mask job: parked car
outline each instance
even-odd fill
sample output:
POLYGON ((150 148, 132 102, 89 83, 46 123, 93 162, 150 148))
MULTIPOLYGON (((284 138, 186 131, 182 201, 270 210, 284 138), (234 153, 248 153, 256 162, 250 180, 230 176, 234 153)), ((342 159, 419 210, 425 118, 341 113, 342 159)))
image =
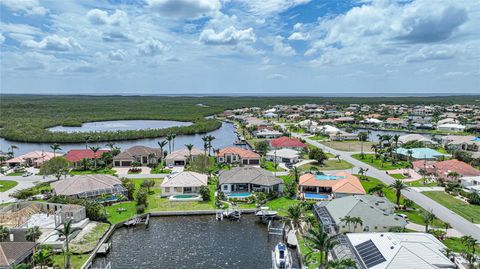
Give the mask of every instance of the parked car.
POLYGON ((22 177, 27 177, 33 175, 33 173, 29 172, 24 172, 22 175, 22 177))
POLYGON ((404 219, 404 220, 408 220, 409 219, 407 215, 403 214, 395 214, 398 216, 404 219))

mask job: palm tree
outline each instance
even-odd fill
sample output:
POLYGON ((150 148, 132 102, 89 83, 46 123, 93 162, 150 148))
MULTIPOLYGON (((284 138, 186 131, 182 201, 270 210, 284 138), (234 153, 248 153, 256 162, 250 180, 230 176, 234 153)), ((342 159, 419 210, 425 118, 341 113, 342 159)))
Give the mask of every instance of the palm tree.
POLYGON ((65 222, 64 223, 63 228, 56 229, 60 236, 64 236, 65 237, 66 257, 64 269, 70 269, 70 255, 71 255, 69 247, 69 239, 70 235, 74 233, 76 231, 81 229, 77 227, 72 227, 72 220, 70 219, 65 222))
POLYGON ((14 145, 11 145, 9 148, 9 153, 13 159, 14 156, 14 151, 15 149, 19 149, 18 146, 14 145))
POLYGON ((113 142, 108 142, 110 143, 106 143, 106 145, 110 150, 114 150, 115 146, 115 143, 113 142))
POLYGON ((293 166, 293 167, 290 172, 290 177, 293 177, 295 182, 296 183, 298 184, 301 171, 300 170, 297 166, 293 166))
POLYGON ((323 265, 328 264, 328 254, 330 250, 338 244, 338 242, 335 236, 329 236, 329 234, 325 232, 321 226, 319 226, 311 230, 304 236, 308 243, 307 246, 311 251, 305 256, 308 257, 314 253, 319 252, 322 254, 322 259, 319 264, 323 265))
POLYGON ((363 220, 359 217, 352 217, 352 222, 354 227, 353 231, 355 232, 356 229, 359 224, 361 228, 363 225, 363 220))
POLYGON ((160 155, 160 163, 163 168, 164 149, 163 151, 164 147, 169 143, 165 140, 162 140, 157 142, 161 150, 160 155))
POLYGON ((360 173, 361 177, 364 177, 369 169, 367 167, 366 169, 362 167, 360 167, 358 173, 359 175, 360 173))
POLYGON ((388 187, 394 190, 395 190, 396 198, 396 203, 398 207, 400 207, 400 203, 401 193, 402 190, 409 190, 409 187, 400 179, 396 179, 395 182, 388 187))
POLYGON ((52 145, 49 147, 53 150, 54 156, 55 157, 56 155, 56 151, 59 150, 57 151, 61 150, 61 148, 59 144, 56 143, 52 145))
POLYGON ((338 161, 340 163, 341 162, 340 155, 336 155, 335 157, 338 161))
POLYGON ((423 212, 422 213, 422 217, 425 224, 425 232, 427 233, 429 231, 429 227, 433 222, 436 218, 436 216, 432 213, 434 212, 425 211, 423 212))
POLYGON ((451 178, 455 181, 459 181, 458 180, 461 176, 458 172, 452 171, 448 173, 447 176, 447 177, 451 178))
POLYGON ((354 217, 352 217, 348 215, 347 215, 344 217, 340 218, 340 221, 344 223, 348 226, 349 233, 350 231, 351 233, 351 224, 354 223, 354 217))
POLYGON ((85 149, 88 149, 89 148, 88 143, 91 139, 91 136, 90 135, 86 135, 84 138, 85 142, 85 149))
POLYGON ((192 159, 192 154, 193 144, 187 144, 184 146, 188 149, 189 153, 189 160, 191 163, 192 159))
POLYGON ((345 259, 338 260, 340 259, 338 259, 333 261, 329 261, 325 266, 325 269, 350 269, 357 268, 357 264, 356 263, 353 259, 349 258, 345 259))
POLYGON ((174 139, 172 134, 170 134, 166 136, 166 140, 168 141, 169 155, 172 151, 172 149, 171 144, 173 139, 174 139))
POLYGON ((26 232, 26 239, 29 241, 34 242, 39 239, 42 233, 40 230, 41 229, 37 226, 33 226, 35 227, 28 228, 26 232))
POLYGON ((175 151, 175 142, 176 134, 172 134, 171 137, 172 135, 172 151, 175 151))
POLYGON ((471 248, 469 249, 474 255, 476 250, 476 245, 478 244, 477 240, 470 235, 466 235, 461 237, 461 241, 467 248, 471 248))
POLYGON ((380 197, 383 197, 385 193, 384 189, 385 185, 383 184, 378 184, 368 190, 368 194, 374 194, 380 197))
POLYGON ((92 150, 94 154, 94 165, 96 171, 97 168, 97 153, 100 148, 101 147, 96 146, 92 146, 91 145, 90 150, 92 150))
POLYGON ((38 251, 37 250, 33 256, 33 261, 35 265, 37 265, 42 269, 46 266, 52 262, 52 256, 53 254, 51 250, 44 247, 41 247, 38 251))
POLYGON ((303 209, 298 203, 297 205, 293 205, 288 208, 287 211, 287 216, 291 219, 293 226, 293 228, 299 227, 300 223, 302 217, 303 209))
POLYGON ((212 146, 212 141, 216 139, 213 135, 209 135, 207 136, 208 146, 208 153, 210 157, 210 153, 212 146))
POLYGON ((398 146, 400 135, 396 134, 393 136, 393 140, 395 144, 395 148, 398 148, 398 146))
POLYGON ((413 156, 413 152, 410 148, 408 151, 407 149, 407 153, 409 157, 409 161, 412 161, 413 157, 412 154, 413 156))
POLYGON ((10 234, 10 232, 8 228, 4 226, 1 226, 0 224, 0 241, 4 241, 7 240, 10 234))

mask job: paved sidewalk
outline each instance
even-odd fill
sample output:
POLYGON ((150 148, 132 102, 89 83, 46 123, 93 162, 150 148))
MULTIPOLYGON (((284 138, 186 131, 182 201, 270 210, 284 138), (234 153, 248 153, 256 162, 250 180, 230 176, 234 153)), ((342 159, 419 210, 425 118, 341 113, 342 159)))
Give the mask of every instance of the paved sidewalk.
POLYGON ((16 199, 9 196, 11 194, 18 190, 23 189, 29 188, 34 186, 38 183, 43 182, 47 182, 56 180, 54 177, 50 176, 46 176, 44 180, 43 176, 34 175, 32 176, 27 177, 17 176, 0 176, 1 181, 2 180, 9 180, 18 182, 19 183, 15 187, 4 192, 0 192, 0 203, 12 202, 16 200, 16 199))
POLYGON ((417 192, 430 191, 444 191, 444 187, 411 187, 411 189, 417 191, 417 192))
MULTIPOLYGON (((421 232, 425 232, 425 226, 414 223, 410 223, 410 221, 406 226, 405 228, 416 231, 421 232)), ((454 229, 447 229, 447 232, 446 237, 461 237, 464 235, 458 231, 454 229)), ((446 229, 442 229, 440 230, 444 230, 446 229)))

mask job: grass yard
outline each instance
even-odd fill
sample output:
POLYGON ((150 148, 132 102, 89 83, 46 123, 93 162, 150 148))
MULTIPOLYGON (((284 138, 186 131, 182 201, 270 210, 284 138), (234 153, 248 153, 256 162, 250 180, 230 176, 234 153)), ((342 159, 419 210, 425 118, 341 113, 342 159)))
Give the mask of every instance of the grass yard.
MULTIPOLYGON (((82 268, 82 267, 89 257, 89 255, 88 254, 84 254, 82 255, 71 255, 71 264, 72 268, 82 268)), ((57 254, 53 255, 54 268, 58 268, 56 267, 57 265, 59 269, 64 267, 64 255, 62 254, 57 254)))
MULTIPOLYGON (((151 189, 151 193, 148 197, 148 207, 146 208, 146 212, 159 211, 175 211, 198 210, 209 210, 214 209, 213 199, 215 190, 215 185, 209 185, 211 196, 211 201, 205 202, 171 202, 166 198, 160 198, 160 185, 162 181, 161 179, 155 179, 156 185, 151 189)), ((136 215, 136 201, 127 201, 108 206, 106 208, 109 221, 113 224, 125 221, 136 215), (119 211, 120 208, 124 210, 119 211)), ((144 179, 133 179, 136 186, 136 192, 140 188, 140 184, 144 179)))
MULTIPOLYGON (((361 145, 362 143, 359 141, 321 141, 323 142, 319 142, 324 145, 340 151, 357 152, 361 152, 361 145)), ((371 151, 371 146, 376 143, 366 141, 368 142, 363 142, 363 147, 364 152, 368 152, 371 151)))
POLYGON ((407 178, 407 177, 401 174, 390 174, 390 176, 396 179, 403 179, 407 178))
POLYGON ((301 166, 299 167, 303 170, 310 170, 314 169, 321 170, 344 170, 349 169, 353 167, 353 165, 346 161, 342 160, 339 162, 335 159, 330 159, 325 161, 324 160, 324 165, 321 166, 316 163, 309 163, 301 166))
POLYGON ((23 172, 11 172, 7 174, 5 175, 7 176, 22 176, 23 174, 23 172))
POLYGON ((408 182, 406 182, 407 185, 413 187, 431 187, 438 186, 437 182, 428 182, 427 184, 423 184, 423 180, 421 178, 420 180, 408 182))
POLYGON ((480 223, 480 206, 476 205, 472 205, 465 203, 442 191, 431 191, 427 192, 421 192, 428 197, 444 206, 453 211, 459 215, 465 218, 465 219, 474 223, 480 223))
POLYGON ((329 138, 329 136, 325 135, 319 135, 321 134, 309 137, 307 138, 314 140, 328 140, 329 138))
POLYGON ((86 170, 80 171, 72 170, 67 174, 72 175, 81 175, 98 174, 112 174, 112 175, 116 173, 117 172, 111 169, 100 169, 98 170, 86 170))
POLYGON ((157 167, 158 168, 154 168, 150 170, 150 174, 169 174, 173 171, 172 170, 167 168, 163 168, 157 167))
POLYGON ((287 210, 290 206, 298 204, 300 201, 285 197, 281 197, 268 201, 265 205, 265 206, 270 208, 271 210, 278 211, 279 215, 284 216, 288 215, 287 214, 287 210))
POLYGON ((18 182, 10 180, 0 180, 0 192, 4 192, 10 189, 11 189, 17 185, 18 185, 18 182))
POLYGON ((291 177, 287 175, 283 176, 279 176, 277 177, 282 179, 284 183, 290 183, 294 181, 294 178, 291 177))
POLYGON ((285 171, 285 169, 284 169, 279 166, 278 165, 276 170, 273 162, 265 161, 263 164, 263 168, 269 171, 274 172, 278 172, 285 171))
MULTIPOLYGON (((462 243, 460 238, 447 238, 441 242, 446 245, 449 249, 457 253, 461 253, 465 248, 464 244, 462 243)), ((478 244, 477 243, 476 249, 476 253, 480 253, 480 245, 478 244)))
POLYGON ((110 224, 106 223, 97 223, 97 225, 88 233, 80 240, 75 240, 71 242, 70 247, 72 253, 78 254, 82 254, 87 253, 93 251, 93 250, 98 243, 101 238, 103 237, 110 227, 110 224))
POLYGON ((380 159, 375 159, 375 158, 374 154, 364 154, 364 158, 362 160, 361 154, 353 154, 352 157, 356 159, 374 167, 381 170, 392 170, 402 168, 407 168, 411 165, 409 163, 404 161, 400 161, 395 164, 392 163, 388 161, 384 162, 380 159))
MULTIPOLYGON (((308 269, 316 269, 320 263, 321 259, 323 261, 322 254, 318 252, 311 255, 310 256, 307 260, 303 259, 306 264, 308 269)), ((300 251, 303 257, 309 253, 312 252, 306 244, 306 241, 302 236, 297 234, 298 245, 300 249, 300 251)))
MULTIPOLYGON (((397 214, 398 213, 404 214, 408 216, 410 222, 422 225, 425 225, 422 214, 423 209, 415 204, 412 210, 404 211, 406 210, 397 210, 397 214)), ((379 184, 386 185, 379 180, 371 177, 363 177, 368 179, 368 181, 364 180, 361 180, 361 183, 367 193, 372 188, 379 184)), ((393 203, 397 202, 396 201, 396 196, 394 190, 384 187, 384 194, 387 199, 393 203)), ((440 220, 436 219, 433 224, 434 227, 444 228, 444 223, 440 220)), ((403 195, 400 200, 401 205, 403 202, 403 195)), ((356 175, 356 176, 360 178, 360 175, 356 175)))

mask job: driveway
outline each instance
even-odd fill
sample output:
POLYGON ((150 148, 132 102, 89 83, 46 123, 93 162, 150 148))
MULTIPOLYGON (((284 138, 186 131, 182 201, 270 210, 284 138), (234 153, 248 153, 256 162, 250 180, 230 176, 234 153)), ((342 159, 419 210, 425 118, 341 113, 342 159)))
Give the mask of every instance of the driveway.
POLYGON ((39 183, 43 182, 47 182, 56 180, 55 178, 50 176, 43 178, 43 176, 33 175, 28 177, 16 176, 0 176, 0 180, 9 180, 18 182, 19 183, 15 187, 4 192, 0 192, 0 203, 10 202, 14 202, 16 199, 9 196, 11 194, 18 190, 32 187, 39 183))
MULTIPOLYGON (((468 221, 447 208, 443 206, 419 192, 414 189, 410 189, 409 191, 402 191, 402 195, 413 201, 426 210, 431 211, 441 220, 448 223, 456 230, 463 234, 471 235, 478 240, 480 240, 480 228, 476 225, 468 221)), ((387 174, 385 172, 351 157, 352 152, 346 152, 335 150, 310 139, 304 138, 307 142, 326 151, 336 155, 340 155, 341 158, 357 167, 369 168, 367 175, 378 179, 384 183, 389 185, 395 181, 395 179, 387 174)))

